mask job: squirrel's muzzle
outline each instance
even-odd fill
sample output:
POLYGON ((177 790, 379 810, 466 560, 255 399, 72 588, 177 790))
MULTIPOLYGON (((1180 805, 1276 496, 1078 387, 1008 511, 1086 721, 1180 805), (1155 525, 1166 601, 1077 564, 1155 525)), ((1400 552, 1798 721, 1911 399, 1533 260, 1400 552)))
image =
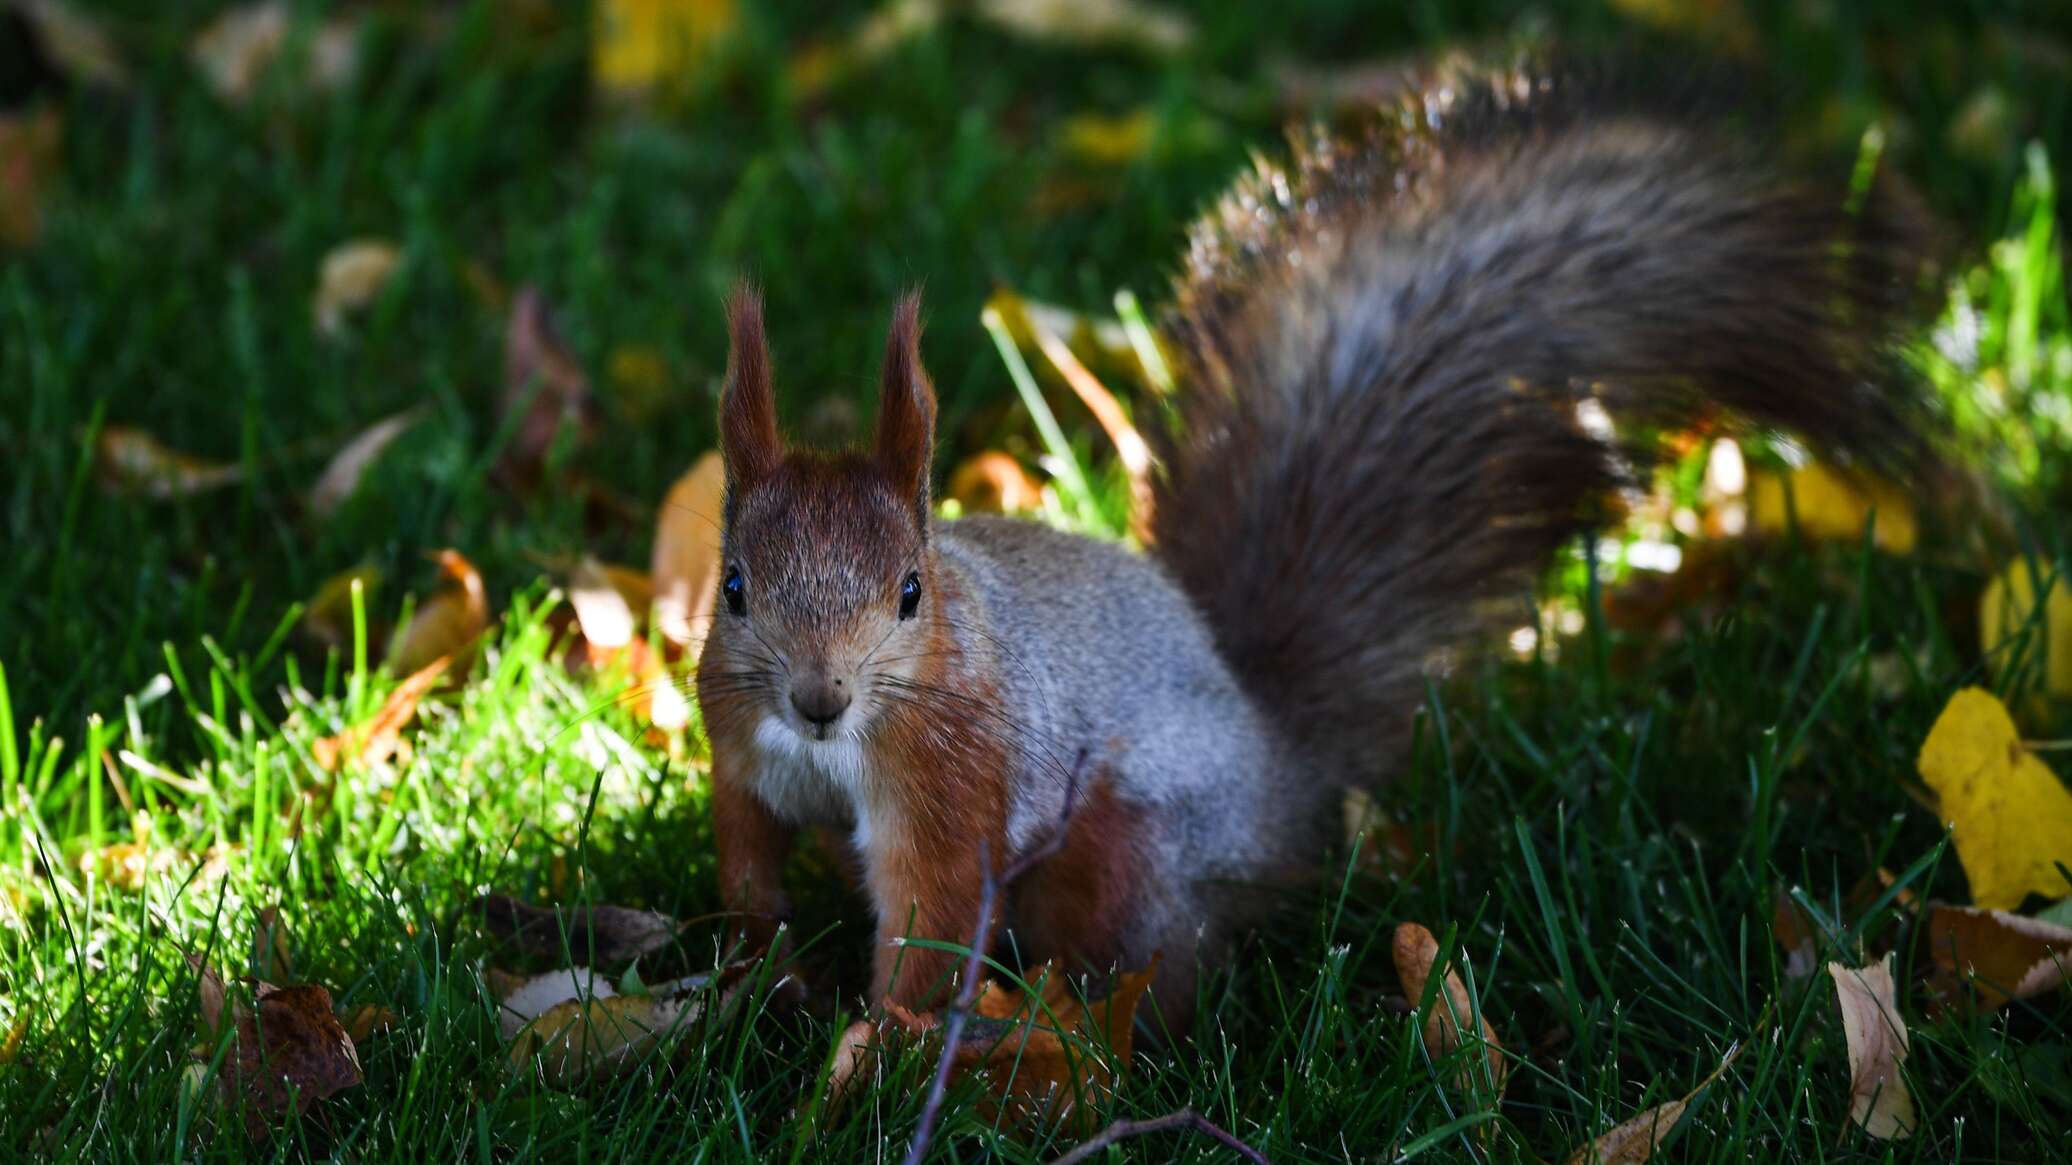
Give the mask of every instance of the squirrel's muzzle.
POLYGON ((814 730, 816 736, 824 739, 827 731, 839 720, 851 703, 851 693, 845 681, 823 675, 796 676, 791 683, 790 699, 795 710, 814 730))

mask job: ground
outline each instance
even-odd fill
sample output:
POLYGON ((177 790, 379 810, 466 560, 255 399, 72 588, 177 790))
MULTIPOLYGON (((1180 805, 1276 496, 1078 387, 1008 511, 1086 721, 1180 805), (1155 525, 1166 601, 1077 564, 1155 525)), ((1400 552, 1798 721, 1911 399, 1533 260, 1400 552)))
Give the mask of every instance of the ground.
MULTIPOLYGON (((717 907, 699 749, 655 749, 608 679, 572 678, 550 645, 557 563, 646 560, 655 499, 711 440, 725 287, 746 271, 765 287, 780 395, 796 428, 854 432, 894 297, 923 285, 949 465, 993 445, 1033 466, 1044 451, 978 314, 995 287, 1106 316, 1120 288, 1158 305, 1190 215, 1346 67, 1539 36, 1742 53, 1791 147, 1851 157, 1867 129, 1948 229, 1951 257, 1917 347, 1998 500, 1987 521, 1919 499, 1924 536, 1911 554, 1793 536, 1728 544, 1712 601, 1675 625, 1609 622, 1579 560, 1550 577, 1542 599, 1592 617, 1435 685, 1417 744, 1380 806, 1427 854, 1400 867, 1344 848, 1317 855, 1325 875, 1212 979, 1188 1050, 1143 1049, 1109 1115, 1151 1116, 1189 1105, 1279 1161, 1548 1159, 1699 1083, 1737 1043, 1748 1047, 1687 1118, 1672 1149, 1683 1160, 2050 1159, 2072 1110, 2072 990, 1975 1017, 1931 1016, 1908 994, 1918 1135, 1887 1145, 1847 1128, 1850 1071, 1831 983, 1793 975, 1770 929, 1780 891, 1815 916, 1820 958, 1855 964, 1910 931, 1898 891, 1859 893, 1881 867, 1919 897, 1967 901, 1966 880, 1914 777, 1919 744, 1953 690, 1988 681, 1975 607, 1987 574, 2020 543, 2050 561, 2064 544, 2072 358, 2051 186, 2072 112, 2072 28, 2011 6, 1704 5, 1702 19, 1649 3, 1219 5, 1196 12, 1183 50, 1039 41, 964 12, 822 82, 803 50, 849 38, 871 10, 746 12, 722 50, 636 109, 596 92, 590 21, 551 4, 367 5, 356 80, 314 90, 277 76, 242 102, 210 90, 186 48, 212 13, 129 1, 94 6, 126 56, 126 85, 0 71, 9 116, 55 110, 63 126, 37 238, 0 256, 0 974, 0 1143, 95 1159, 847 1160, 900 1153, 921 1115, 917 1058, 829 1124, 811 1103, 835 1050, 840 996, 801 1016, 745 1007, 621 1078, 569 1094, 507 1065, 484 975, 497 960, 465 908, 481 892, 638 906, 699 920, 717 907), (199 1037, 192 950, 232 975, 252 971, 255 912, 285 919, 296 977, 396 1017, 358 1046, 366 1081, 258 1146, 188 1070, 199 1037), (396 679, 300 636, 298 603, 355 563, 381 570, 368 618, 387 623, 433 584, 425 553, 450 545, 482 566, 499 620, 467 684, 426 704, 407 761, 321 773, 310 744, 376 710, 396 679), (547 472, 632 502, 588 506, 578 489, 521 489, 499 475, 504 294, 535 285, 600 397, 596 438, 551 452, 547 472), (1389 956, 1393 927, 1411 918, 1464 952, 1481 1005, 1517 1062, 1494 1119, 1427 1059, 1389 956), (108 487, 95 452, 118 426, 240 473, 229 486, 163 501, 108 487), (358 237, 393 241, 403 261, 374 302, 329 336, 311 318, 323 257, 358 237), (422 414, 339 509, 319 520, 300 500, 338 443, 408 407, 422 414)), ((864 931, 857 908, 811 854, 797 870, 808 955, 853 983, 864 931)), ((1048 1160, 1070 1136, 1009 1133, 957 1092, 937 1142, 941 1159, 1048 1160)), ((650 983, 712 965, 719 927, 702 921, 640 968, 650 983)), ((1074 452, 1094 467, 1108 529, 1122 501, 1099 428, 1067 412, 1074 452)), ((1166 1134, 1126 1146, 1122 1160, 1229 1160, 1211 1141, 1166 1134)), ((2064 737, 2065 719, 2041 705, 2024 729, 2064 737)))

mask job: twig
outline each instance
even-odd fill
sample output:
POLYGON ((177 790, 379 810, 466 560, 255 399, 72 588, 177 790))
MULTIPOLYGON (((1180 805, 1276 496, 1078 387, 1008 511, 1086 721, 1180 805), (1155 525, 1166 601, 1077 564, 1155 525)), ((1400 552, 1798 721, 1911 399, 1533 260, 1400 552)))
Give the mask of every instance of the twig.
POLYGON ((1219 1142, 1257 1165, 1271 1165, 1266 1156, 1190 1108, 1184 1108, 1164 1116, 1143 1120, 1118 1120, 1070 1152, 1054 1160, 1051 1165, 1078 1165, 1103 1150, 1126 1138, 1153 1133, 1186 1129, 1203 1134, 1219 1142))
POLYGON ((919 1165, 928 1150, 940 1116, 961 1035, 976 998, 984 956, 989 943, 998 893, 1038 863, 1062 849, 1088 754, 1083 748, 1077 756, 1069 777, 1059 818, 1041 841, 1005 867, 997 877, 991 870, 984 840, 979 841, 982 878, 980 908, 961 981, 943 1028, 943 1045, 918 1126, 903 1161, 905 1165, 919 1165))

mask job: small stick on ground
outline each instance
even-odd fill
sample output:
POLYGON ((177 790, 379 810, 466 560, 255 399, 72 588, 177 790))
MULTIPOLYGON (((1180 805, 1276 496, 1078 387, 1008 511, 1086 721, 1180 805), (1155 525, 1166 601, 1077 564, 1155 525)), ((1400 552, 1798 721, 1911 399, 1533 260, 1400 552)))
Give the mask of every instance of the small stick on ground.
POLYGON ((1266 1156, 1190 1108, 1183 1108, 1167 1115, 1141 1120, 1118 1120, 1070 1152, 1054 1160, 1050 1165, 1075 1165, 1093 1158, 1096 1154, 1126 1138, 1159 1132, 1189 1130, 1211 1137, 1256 1165, 1271 1165, 1266 1156))

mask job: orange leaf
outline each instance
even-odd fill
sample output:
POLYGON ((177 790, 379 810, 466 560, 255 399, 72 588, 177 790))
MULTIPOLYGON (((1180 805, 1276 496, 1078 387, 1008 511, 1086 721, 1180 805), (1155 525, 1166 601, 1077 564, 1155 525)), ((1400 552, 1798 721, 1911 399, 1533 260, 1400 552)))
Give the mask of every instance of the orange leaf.
POLYGON ((445 586, 417 609, 410 622, 392 639, 385 662, 393 674, 417 672, 439 659, 453 657, 457 672, 465 672, 478 640, 488 626, 489 613, 484 586, 478 571, 466 557, 449 548, 437 554, 445 586))
POLYGON ((725 478, 723 464, 718 452, 707 452, 671 486, 658 514, 651 563, 655 622, 664 639, 694 655, 703 641, 713 611, 719 580, 725 478))
MULTIPOLYGON (((1445 970, 1442 988, 1423 1020, 1423 1038, 1429 1054, 1436 1061, 1446 1059, 1464 1044, 1462 1024, 1474 1014, 1494 1096, 1502 1097, 1509 1066, 1492 1026, 1481 1016, 1459 975, 1450 967, 1445 970)), ((1439 954, 1439 945, 1430 931, 1419 923, 1407 922, 1396 927, 1392 954, 1407 998, 1415 1005, 1425 998, 1428 982, 1439 954)), ((1464 1091, 1471 1090, 1477 1077, 1471 1063, 1462 1063, 1456 1082, 1464 1091)))
POLYGON ((1042 486, 1014 458, 1003 452, 986 450, 965 461, 950 476, 948 494, 968 512, 1005 513, 1010 514, 1034 511, 1042 505, 1042 486))
POLYGON ((1935 905, 1928 914, 1928 937, 1935 968, 1934 985, 1949 1000, 1963 999, 1966 984, 1976 988, 1978 1006, 1990 1011, 2014 999, 2025 999, 2048 992, 2072 980, 2072 928, 1996 910, 1935 905))
POLYGON ((448 668, 451 659, 442 656, 411 675, 398 685, 380 710, 370 719, 341 733, 318 740, 312 748, 317 762, 326 771, 335 772, 346 764, 355 762, 373 764, 385 762, 395 753, 401 741, 401 733, 415 715, 418 705, 448 668))

